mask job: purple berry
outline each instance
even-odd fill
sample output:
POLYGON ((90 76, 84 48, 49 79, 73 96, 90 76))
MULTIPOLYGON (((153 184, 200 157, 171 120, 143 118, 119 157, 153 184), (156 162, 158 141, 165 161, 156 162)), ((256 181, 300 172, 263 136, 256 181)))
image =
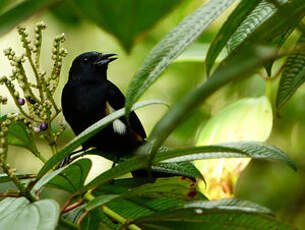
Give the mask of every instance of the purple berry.
POLYGON ((32 97, 28 97, 28 101, 32 104, 36 104, 36 102, 32 97))
POLYGON ((43 122, 40 126, 40 130, 45 131, 48 127, 47 123, 45 122, 43 122))
POLYGON ((25 99, 23 98, 19 98, 18 100, 18 104, 22 106, 23 105, 25 104, 25 99))

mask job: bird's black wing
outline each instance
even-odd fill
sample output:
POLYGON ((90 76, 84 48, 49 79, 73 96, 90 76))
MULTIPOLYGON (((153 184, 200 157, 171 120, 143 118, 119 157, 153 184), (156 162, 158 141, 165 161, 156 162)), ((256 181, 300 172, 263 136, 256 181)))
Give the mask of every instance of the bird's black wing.
MULTIPOLYGON (((113 109, 118 110, 124 107, 125 105, 125 97, 121 91, 120 92, 119 88, 109 81, 107 81, 107 100, 110 105, 113 109)), ((146 138, 146 134, 144 129, 140 121, 135 112, 131 112, 129 119, 130 125, 132 129, 133 130, 140 135, 143 139, 146 138)), ((127 123, 125 117, 123 117, 119 119, 122 120, 126 125, 127 123)))

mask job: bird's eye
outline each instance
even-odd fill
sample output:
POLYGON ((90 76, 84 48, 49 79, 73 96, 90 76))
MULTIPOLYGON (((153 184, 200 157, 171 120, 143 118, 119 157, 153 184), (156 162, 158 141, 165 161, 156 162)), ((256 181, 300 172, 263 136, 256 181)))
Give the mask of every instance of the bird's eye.
POLYGON ((88 58, 84 58, 83 61, 85 63, 89 62, 88 61, 88 58))

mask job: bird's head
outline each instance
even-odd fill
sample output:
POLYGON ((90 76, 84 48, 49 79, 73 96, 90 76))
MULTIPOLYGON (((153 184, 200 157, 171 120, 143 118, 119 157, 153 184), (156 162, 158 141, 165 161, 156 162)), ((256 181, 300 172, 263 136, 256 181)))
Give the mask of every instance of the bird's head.
POLYGON ((82 54, 75 58, 70 69, 70 77, 80 77, 80 76, 88 78, 91 77, 102 77, 100 78, 106 77, 107 68, 109 63, 117 59, 116 57, 112 57, 116 55, 117 54, 105 54, 97 52, 87 52, 82 54))

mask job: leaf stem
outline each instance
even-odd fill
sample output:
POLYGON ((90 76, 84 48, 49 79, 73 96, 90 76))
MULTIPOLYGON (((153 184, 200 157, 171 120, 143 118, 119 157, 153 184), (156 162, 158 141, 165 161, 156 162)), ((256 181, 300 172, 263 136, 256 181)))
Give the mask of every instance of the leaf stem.
POLYGON ((62 217, 60 219, 60 223, 65 226, 66 226, 70 229, 80 230, 80 227, 75 224, 74 224, 71 222, 67 220, 62 217))
POLYGON ((18 179, 16 175, 14 175, 13 171, 8 165, 6 162, 2 162, 2 168, 4 173, 6 173, 11 180, 16 186, 19 190, 21 194, 25 196, 31 201, 35 201, 36 199, 31 193, 27 192, 26 188, 22 182, 18 179))
MULTIPOLYGON (((37 85, 40 86, 41 84, 40 76, 39 75, 38 70, 37 70, 32 58, 31 54, 27 55, 26 55, 28 59, 34 73, 36 80, 37 85)), ((38 87, 40 97, 43 102, 44 99, 44 95, 42 89, 42 87, 38 87)))
POLYGON ((37 151, 33 152, 34 155, 44 163, 48 162, 47 161, 47 159, 46 159, 41 155, 39 151, 37 151))
POLYGON ((27 114, 23 108, 19 105, 18 100, 14 95, 14 91, 12 87, 10 87, 10 86, 6 81, 5 83, 6 87, 11 95, 15 103, 15 104, 23 116, 32 121, 37 122, 41 122, 41 120, 34 119, 34 118, 27 114))
MULTIPOLYGON (((133 224, 131 225, 129 225, 128 224, 130 221, 120 215, 109 208, 105 205, 102 205, 101 207, 103 212, 108 216, 124 225, 128 225, 127 227, 128 229, 133 230, 140 230, 142 229, 133 224)), ((90 201, 94 199, 95 197, 91 194, 91 190, 90 190, 84 195, 84 199, 88 201, 90 201)))

